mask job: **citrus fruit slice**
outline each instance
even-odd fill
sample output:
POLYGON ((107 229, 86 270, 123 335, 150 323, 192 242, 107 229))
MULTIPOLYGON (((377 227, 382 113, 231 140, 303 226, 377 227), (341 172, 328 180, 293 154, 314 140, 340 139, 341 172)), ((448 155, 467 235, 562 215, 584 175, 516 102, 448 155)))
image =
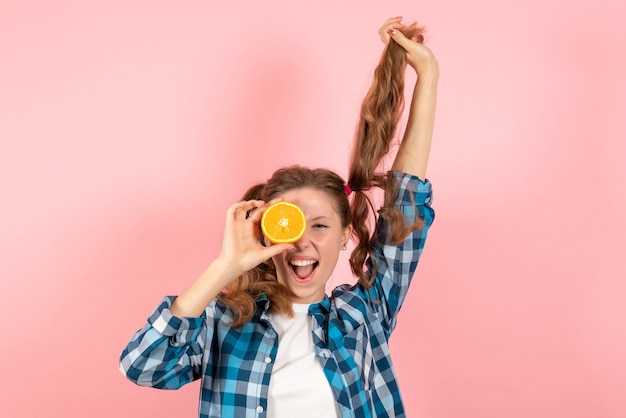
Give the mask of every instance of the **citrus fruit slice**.
POLYGON ((263 214, 261 221, 261 227, 264 234, 267 239, 276 244, 285 243, 292 243, 297 241, 301 238, 305 231, 306 225, 306 218, 301 208, 292 203, 281 201, 273 204, 268 207, 263 214))

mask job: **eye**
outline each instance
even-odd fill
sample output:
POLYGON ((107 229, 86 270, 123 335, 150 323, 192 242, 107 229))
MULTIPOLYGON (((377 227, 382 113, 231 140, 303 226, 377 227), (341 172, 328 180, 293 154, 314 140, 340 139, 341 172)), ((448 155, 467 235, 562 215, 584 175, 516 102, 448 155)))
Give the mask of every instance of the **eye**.
POLYGON ((317 223, 312 225, 312 228, 328 228, 328 226, 324 224, 320 223, 317 223))

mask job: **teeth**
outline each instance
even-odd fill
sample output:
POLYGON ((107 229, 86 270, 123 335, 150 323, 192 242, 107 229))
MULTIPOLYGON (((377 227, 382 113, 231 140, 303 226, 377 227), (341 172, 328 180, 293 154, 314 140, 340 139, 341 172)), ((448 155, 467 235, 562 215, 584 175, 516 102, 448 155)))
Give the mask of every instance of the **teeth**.
POLYGON ((302 267, 312 265, 317 261, 313 260, 291 260, 290 263, 291 265, 298 266, 302 267))

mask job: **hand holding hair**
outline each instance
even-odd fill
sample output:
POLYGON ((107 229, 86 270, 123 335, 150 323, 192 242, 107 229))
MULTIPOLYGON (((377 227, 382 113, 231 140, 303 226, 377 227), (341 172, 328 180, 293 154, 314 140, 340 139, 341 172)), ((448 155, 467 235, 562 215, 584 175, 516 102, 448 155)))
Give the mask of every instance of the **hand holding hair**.
POLYGON ((419 76, 423 77, 428 76, 432 76, 437 77, 439 72, 438 62, 430 49, 423 44, 423 28, 418 28, 416 23, 406 25, 401 23, 402 17, 396 17, 387 20, 379 30, 379 34, 382 42, 388 45, 391 40, 395 41, 399 45, 406 51, 406 59, 408 64, 415 69, 419 76))

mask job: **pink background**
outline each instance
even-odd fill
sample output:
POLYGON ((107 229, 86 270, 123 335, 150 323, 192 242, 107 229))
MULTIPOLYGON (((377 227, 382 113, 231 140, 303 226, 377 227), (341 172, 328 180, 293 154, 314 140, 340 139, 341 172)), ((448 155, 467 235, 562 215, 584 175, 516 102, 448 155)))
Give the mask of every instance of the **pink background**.
MULTIPOLYGON (((164 294, 177 294, 200 273, 218 250, 225 209, 254 181, 263 180, 278 166, 294 163, 331 167, 344 174, 358 108, 382 49, 376 31, 385 18, 400 14, 428 25, 428 42, 441 61, 440 99, 429 177, 434 184, 437 220, 391 345, 409 416, 441 418, 476 417, 616 418, 626 416, 626 267, 625 124, 626 67, 623 1, 599 0, 592 2, 552 1, 347 1, 181 2, 111 0, 106 2, 58 1, 1 2, 0 17, 0 135, 2 331, 0 417, 196 416, 198 383, 171 393, 132 386, 117 370, 120 351, 164 294)), ((335 272, 334 285, 347 280, 347 268, 335 272)))

